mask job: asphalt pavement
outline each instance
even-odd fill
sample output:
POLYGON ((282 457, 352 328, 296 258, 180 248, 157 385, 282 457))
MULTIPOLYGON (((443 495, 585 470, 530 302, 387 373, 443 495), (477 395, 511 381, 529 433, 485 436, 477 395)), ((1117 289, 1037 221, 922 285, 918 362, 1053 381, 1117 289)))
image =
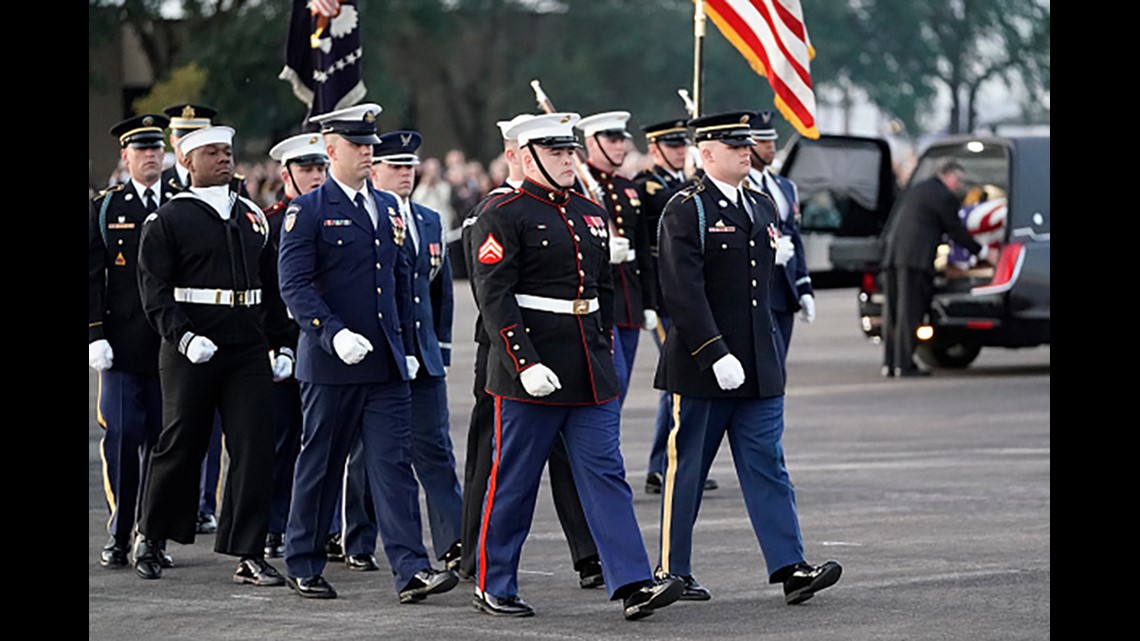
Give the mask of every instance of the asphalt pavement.
MULTIPOLYGON (((89 369, 89 639, 138 641, 290 639, 329 640, 652 639, 656 641, 704 639, 765 639, 797 641, 920 640, 1041 640, 1050 638, 1050 347, 985 350, 971 367, 922 379, 888 380, 879 376, 880 348, 864 339, 858 329, 854 289, 817 291, 817 322, 797 322, 788 363, 785 447, 787 464, 795 486, 806 553, 810 563, 836 558, 845 567, 840 583, 799 606, 785 606, 780 586, 768 584, 762 555, 746 514, 728 446, 724 445, 711 471, 721 488, 706 493, 694 535, 694 576, 714 594, 709 602, 679 602, 641 621, 627 622, 602 590, 580 590, 545 480, 520 565, 520 593, 538 612, 532 619, 498 619, 471 608, 472 584, 464 581, 452 591, 417 604, 400 605, 380 546, 380 572, 359 573, 331 563, 324 575, 340 592, 337 600, 303 600, 286 587, 260 588, 230 582, 236 559, 212 553, 213 535, 201 535, 193 545, 169 545, 177 566, 157 581, 139 580, 130 569, 106 570, 97 564, 107 519, 95 408, 97 378, 89 369)), ((651 561, 657 560, 659 497, 642 490, 658 396, 651 384, 657 353, 649 334, 643 334, 623 415, 622 446, 641 530, 651 561)), ((472 404, 473 310, 467 281, 457 281, 454 357, 449 377, 452 434, 461 479, 468 418, 472 404)))

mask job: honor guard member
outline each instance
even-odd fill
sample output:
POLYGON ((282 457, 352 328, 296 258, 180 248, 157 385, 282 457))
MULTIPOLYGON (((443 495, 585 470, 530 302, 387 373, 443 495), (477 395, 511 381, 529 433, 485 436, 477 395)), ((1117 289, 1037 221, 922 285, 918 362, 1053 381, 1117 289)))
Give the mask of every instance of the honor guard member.
MULTIPOLYGON (((161 182, 167 199, 190 187, 190 177, 185 165, 184 156, 178 144, 182 137, 189 133, 212 125, 212 120, 217 114, 216 110, 208 106, 183 103, 167 107, 164 112, 169 119, 169 139, 175 155, 175 161, 171 167, 163 171, 161 182)), ((208 450, 203 460, 198 515, 197 534, 207 534, 217 530, 216 511, 221 479, 221 467, 223 456, 222 434, 220 419, 216 414, 208 450)), ((241 195, 248 198, 243 186, 241 195)))
POLYGON ((658 323, 655 267, 650 252, 649 229, 641 212, 640 196, 634 182, 616 173, 625 160, 627 140, 632 137, 625 127, 631 113, 624 111, 610 111, 582 118, 575 127, 583 132, 589 170, 603 191, 603 202, 618 238, 627 242, 611 242, 611 261, 614 273, 614 350, 620 385, 619 408, 623 405, 628 389, 641 329, 655 330, 658 323))
POLYGON ((512 127, 506 135, 517 140, 526 179, 515 193, 504 197, 477 218, 471 230, 472 248, 477 247, 474 273, 476 297, 491 344, 486 390, 495 396, 494 460, 484 504, 478 552, 474 607, 496 616, 531 616, 535 611, 518 596, 517 574, 522 547, 531 524, 542 471, 556 437, 563 437, 591 532, 595 532, 606 588, 611 599, 622 599, 626 619, 639 619, 676 600, 684 586, 672 577, 654 581, 636 520, 619 445, 619 389, 612 352, 613 291, 606 210, 569 188, 574 179, 573 156, 578 145, 572 130, 580 117, 570 112, 533 117, 512 127))
MULTIPOLYGON (((652 166, 639 172, 635 179, 641 203, 641 211, 648 231, 649 249, 656 277, 658 261, 657 235, 660 217, 665 205, 674 194, 689 182, 684 173, 685 161, 692 144, 685 119, 673 119, 642 127, 646 137, 647 149, 653 161, 652 166)), ((670 395, 662 390, 659 395, 654 436, 651 449, 645 487, 646 493, 659 494, 661 490, 665 460, 665 446, 671 420, 670 395)), ((659 355, 670 323, 659 279, 655 278, 654 286, 657 296, 658 325, 651 333, 659 355)), ((705 482, 705 490, 717 489, 718 482, 709 477, 705 482)))
POLYGON ((753 123, 752 135, 756 144, 750 151, 751 168, 747 180, 749 186, 768 195, 776 205, 779 213, 777 231, 792 241, 795 252, 787 264, 775 267, 770 295, 772 310, 781 343, 781 360, 785 365, 796 313, 808 324, 815 319, 814 293, 799 228, 798 190, 793 182, 773 171, 771 165, 775 156, 778 134, 774 125, 775 111, 760 111, 753 123))
POLYGON ((162 337, 159 358, 164 407, 164 426, 152 455, 133 555, 136 572, 145 579, 161 578, 154 539, 170 539, 186 544, 194 542, 201 461, 205 454, 216 411, 220 413, 231 460, 214 547, 216 552, 241 558, 232 581, 264 586, 283 585, 283 577, 263 559, 272 479, 273 453, 273 417, 264 410, 271 404, 273 375, 289 375, 293 359, 273 350, 286 344, 288 318, 279 312, 273 249, 269 242, 267 221, 255 203, 239 196, 233 178, 232 127, 202 128, 183 137, 179 143, 191 175, 191 186, 146 218, 139 251, 139 289, 147 319, 162 337))
MULTIPOLYGON (((475 339, 477 346, 473 389, 475 400, 469 424, 463 498, 463 536, 462 555, 459 571, 463 577, 475 577, 475 555, 481 523, 482 507, 493 460, 491 446, 494 427, 494 399, 486 390, 486 375, 490 340, 484 327, 481 314, 476 316, 475 339)), ((552 497, 557 515, 569 547, 574 568, 579 574, 579 586, 584 589, 599 588, 605 585, 597 550, 578 495, 564 442, 561 438, 555 438, 551 451, 548 466, 552 497)), ((514 125, 534 117, 530 114, 519 114, 510 120, 496 122, 504 139, 504 156, 508 163, 509 173, 504 184, 493 190, 469 213, 462 226, 462 245, 468 274, 474 273, 470 231, 478 216, 495 206, 522 185, 524 179, 517 140, 506 135, 514 125)), ((473 279, 470 285, 474 296, 473 279)))
MULTIPOLYGON (((302 415, 299 385, 293 376, 275 380, 273 395, 273 409, 275 434, 273 487, 268 532, 265 544, 265 556, 273 559, 284 555, 284 537, 293 483, 293 471, 300 444, 302 415)), ((319 187, 327 178, 329 160, 321 135, 317 133, 304 133, 284 139, 269 150, 269 157, 280 163, 279 177, 283 184, 284 198, 265 210, 265 214, 269 224, 270 240, 276 254, 279 244, 285 211, 292 200, 319 187)), ((281 352, 294 357, 299 329, 295 323, 290 323, 288 344, 281 352)))
POLYGON ((706 116, 690 121, 706 175, 697 183, 678 192, 664 208, 659 239, 661 287, 672 319, 656 374, 655 386, 672 394, 673 425, 668 440, 665 479, 662 495, 660 573, 681 576, 686 584, 682 600, 708 600, 712 595, 692 577, 691 561, 692 533, 701 500, 701 488, 723 436, 727 434, 748 514, 764 555, 770 583, 782 583, 788 604, 801 603, 838 580, 842 568, 833 560, 818 566, 806 564, 793 491, 783 456, 784 375, 768 299, 773 267, 791 257, 791 243, 777 243, 777 213, 771 198, 742 186, 748 174, 754 112, 733 112, 706 116))
MULTIPOLYGON (((413 469, 424 490, 433 549, 447 571, 455 570, 460 560, 460 537, 462 494, 452 447, 445 376, 451 360, 451 338, 454 309, 452 274, 440 214, 411 200, 421 137, 416 131, 392 131, 379 136, 380 142, 374 145, 370 177, 372 186, 395 196, 399 204, 399 214, 407 231, 403 246, 413 264, 412 287, 415 332, 404 340, 415 340, 415 352, 420 365, 416 376, 410 383, 412 399, 411 448, 413 469)), ((346 565, 351 569, 373 570, 378 568, 373 554, 378 535, 375 516, 371 508, 361 443, 358 439, 350 454, 342 503, 344 513, 341 532, 346 565)))
MULTIPOLYGON (((142 114, 117 123, 109 132, 120 141, 121 157, 130 174, 130 180, 103 191, 89 203, 89 365, 99 373, 98 420, 104 431, 100 446, 104 474, 103 483, 110 515, 107 525, 109 537, 100 554, 100 564, 106 568, 126 567, 138 500, 144 481, 149 452, 162 428, 162 405, 158 366, 159 335, 147 323, 140 300, 137 279, 138 248, 144 219, 160 206, 159 178, 162 170, 164 115, 142 114)), ((164 553, 160 561, 172 568, 173 562, 164 553)))
POLYGON ((459 581, 454 574, 433 569, 423 544, 417 481, 412 471, 411 438, 411 395, 408 381, 415 377, 419 362, 414 356, 411 264, 403 247, 407 234, 394 197, 371 187, 368 182, 380 105, 366 103, 311 118, 320 125, 330 162, 330 178, 322 186, 293 200, 285 212, 279 256, 280 280, 284 300, 301 329, 296 376, 300 383, 303 412, 302 445, 297 460, 286 537, 285 560, 289 585, 303 598, 335 598, 336 590, 321 576, 327 562, 325 542, 341 490, 344 467, 352 444, 360 437, 379 529, 401 603, 411 603, 451 589, 459 581))

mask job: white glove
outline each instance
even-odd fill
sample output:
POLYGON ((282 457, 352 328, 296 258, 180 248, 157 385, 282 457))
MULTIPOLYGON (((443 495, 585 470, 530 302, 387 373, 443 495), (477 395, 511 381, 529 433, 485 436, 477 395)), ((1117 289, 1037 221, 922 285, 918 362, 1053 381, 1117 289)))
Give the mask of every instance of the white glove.
POLYGON ((186 348, 185 353, 186 357, 194 364, 200 364, 209 361, 217 350, 216 344, 206 337, 199 335, 195 335, 190 341, 186 348))
POLYGON ((293 372, 293 359, 287 355, 283 354, 276 354, 271 350, 269 353, 273 381, 278 382, 282 381, 290 377, 293 372))
POLYGON ((722 357, 713 364, 712 368, 718 384, 722 390, 729 391, 739 387, 745 382, 745 373, 741 363, 735 356, 730 353, 722 357))
POLYGON ((626 258, 626 262, 634 262, 636 259, 636 252, 632 247, 627 251, 626 258))
POLYGON ((418 360, 415 356, 405 356, 406 363, 406 367, 408 374, 408 379, 410 380, 415 379, 420 367, 418 360))
POLYGON ((100 372, 104 371, 112 367, 113 359, 113 350, 108 341, 104 339, 99 339, 89 344, 89 363, 90 367, 100 372))
POLYGON ((815 312, 815 308, 814 297, 810 294, 805 294, 801 296, 799 301, 801 306, 800 315, 805 322, 810 324, 814 321, 816 313, 815 312))
POLYGON ((775 263, 780 266, 785 266, 794 255, 794 246, 791 238, 785 236, 781 236, 776 239, 776 248, 775 263))
POLYGON ((644 328, 648 331, 654 331, 658 325, 658 316, 654 309, 645 309, 643 313, 644 317, 644 328))
POLYGON ((521 381, 526 391, 531 395, 535 397, 543 397, 561 388, 561 383, 555 373, 543 364, 539 363, 523 371, 520 375, 521 381))
POLYGON ((626 261, 630 248, 630 242, 628 238, 617 236, 611 236, 609 240, 610 260, 611 264, 619 264, 626 261))
POLYGON ((353 365, 361 361, 374 348, 368 339, 343 327, 333 338, 333 347, 342 361, 349 365, 353 365))

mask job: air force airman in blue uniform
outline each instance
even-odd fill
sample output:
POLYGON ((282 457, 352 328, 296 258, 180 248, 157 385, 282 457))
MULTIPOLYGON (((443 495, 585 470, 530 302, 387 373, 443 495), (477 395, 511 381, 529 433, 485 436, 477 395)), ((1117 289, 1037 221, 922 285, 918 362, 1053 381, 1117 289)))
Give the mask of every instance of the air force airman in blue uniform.
POLYGON ((770 583, 783 583, 788 604, 802 602, 837 581, 842 568, 832 560, 818 567, 805 563, 793 488, 785 465, 782 444, 785 380, 777 335, 769 305, 769 291, 774 265, 791 257, 791 243, 777 241, 777 213, 771 198, 742 186, 748 174, 753 112, 734 112, 690 120, 706 174, 699 182, 678 192, 664 208, 659 239, 661 287, 673 319, 656 372, 655 386, 672 393, 673 426, 669 435, 662 497, 660 572, 681 576, 686 583, 683 600, 708 600, 712 595, 692 577, 692 531, 700 503, 703 484, 724 434, 728 436, 746 507, 765 559, 770 583))
POLYGON ((491 345, 486 388, 495 398, 494 462, 485 497, 478 552, 474 607, 496 616, 531 616, 535 611, 519 597, 517 576, 522 547, 531 524, 542 472, 556 438, 564 439, 586 517, 597 543, 606 589, 611 599, 622 599, 626 619, 638 619, 676 600, 683 585, 670 577, 654 582, 636 519, 619 446, 619 388, 612 352, 613 294, 606 211, 572 189, 576 114, 554 113, 527 119, 506 132, 518 141, 526 179, 517 191, 496 201, 495 210, 476 217, 471 233, 476 298, 491 345))
POLYGON ((379 105, 368 103, 311 118, 321 126, 330 160, 330 179, 317 189, 294 200, 285 213, 278 261, 283 298, 302 331, 298 343, 296 376, 300 382, 303 408, 303 431, 286 534, 285 560, 289 585, 302 597, 333 598, 337 593, 321 575, 327 562, 325 543, 340 489, 344 463, 355 438, 361 438, 381 535, 401 604, 451 589, 458 581, 454 574, 434 571, 423 544, 417 483, 411 467, 411 395, 408 381, 415 377, 411 265, 404 247, 407 231, 399 215, 397 199, 368 185, 379 105))

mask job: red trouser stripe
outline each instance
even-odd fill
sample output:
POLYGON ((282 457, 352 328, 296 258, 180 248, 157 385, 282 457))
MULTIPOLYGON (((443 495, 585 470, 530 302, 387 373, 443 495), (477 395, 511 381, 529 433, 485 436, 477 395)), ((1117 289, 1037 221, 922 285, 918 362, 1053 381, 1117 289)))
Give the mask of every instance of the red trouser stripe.
POLYGON ((489 519, 493 505, 502 446, 501 405, 502 397, 496 395, 494 399, 495 427, 495 450, 491 469, 489 477, 486 502, 484 506, 478 550, 479 567, 478 574, 478 587, 481 593, 485 590, 486 568, 486 538, 489 525, 489 519))

